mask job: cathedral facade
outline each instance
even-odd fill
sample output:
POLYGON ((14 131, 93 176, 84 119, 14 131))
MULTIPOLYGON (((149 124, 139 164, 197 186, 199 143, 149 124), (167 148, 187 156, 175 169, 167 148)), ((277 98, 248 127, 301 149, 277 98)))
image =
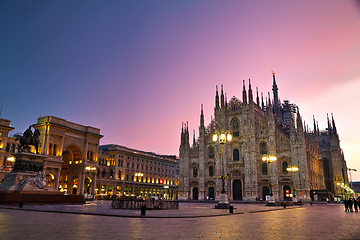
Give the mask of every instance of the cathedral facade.
POLYGON ((236 201, 240 200, 246 201, 265 200, 271 194, 275 200, 300 200, 304 201, 332 199, 334 197, 344 197, 343 189, 338 184, 348 184, 346 163, 340 145, 334 119, 330 121, 328 116, 328 129, 320 131, 315 120, 313 130, 309 129, 302 120, 298 106, 288 101, 279 102, 278 91, 274 72, 273 74, 273 99, 270 101, 270 94, 265 99, 256 92, 256 98, 254 99, 250 81, 248 91, 243 83, 242 101, 234 97, 228 102, 222 86, 220 96, 216 88, 214 116, 208 126, 204 126, 204 116, 202 107, 200 116, 199 137, 195 140, 195 131, 192 145, 189 141, 189 131, 187 123, 182 125, 181 142, 179 151, 180 163, 179 178, 180 182, 179 195, 180 199, 204 200, 209 199, 219 200, 222 188, 222 182, 218 176, 226 176, 225 189, 230 200, 236 201), (212 141, 212 137, 215 132, 222 133, 229 132, 232 136, 232 140, 225 143, 223 149, 219 143, 212 141), (272 162, 263 162, 263 156, 273 156, 277 159, 272 162), (288 167, 296 167, 299 171, 289 172, 288 167))

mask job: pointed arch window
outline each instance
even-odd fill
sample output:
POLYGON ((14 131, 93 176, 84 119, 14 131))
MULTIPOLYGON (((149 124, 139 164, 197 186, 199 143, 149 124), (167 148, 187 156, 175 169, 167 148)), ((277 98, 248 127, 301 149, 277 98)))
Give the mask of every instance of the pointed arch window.
POLYGON ((266 163, 262 163, 262 174, 264 175, 268 175, 268 164, 266 163))
POLYGON ((267 144, 265 142, 261 142, 259 148, 260 146, 260 152, 263 156, 263 154, 267 154, 268 153, 267 144))
POLYGON ((236 119, 235 118, 232 122, 232 127, 231 125, 232 131, 232 133, 234 137, 238 137, 239 135, 239 121, 236 119))
POLYGON ((193 167, 193 177, 197 177, 198 173, 197 167, 193 167))
POLYGON ((209 175, 210 177, 214 176, 214 170, 213 166, 209 166, 209 175))
POLYGON ((209 146, 208 151, 208 158, 213 159, 214 157, 214 150, 213 146, 209 146))
POLYGON ((287 173, 288 171, 287 172, 288 164, 285 160, 283 163, 282 161, 282 169, 283 173, 287 173))
POLYGON ((233 149, 233 161, 239 161, 240 160, 239 153, 239 149, 233 149))

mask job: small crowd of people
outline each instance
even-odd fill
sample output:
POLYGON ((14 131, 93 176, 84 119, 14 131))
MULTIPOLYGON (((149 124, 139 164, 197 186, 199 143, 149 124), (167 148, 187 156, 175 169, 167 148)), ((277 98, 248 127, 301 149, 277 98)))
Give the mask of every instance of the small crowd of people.
POLYGON ((351 199, 352 198, 344 200, 345 212, 354 212, 352 211, 358 212, 358 206, 360 209, 360 198, 356 199, 355 198, 351 199), (353 211, 353 207, 354 205, 354 209, 353 211))

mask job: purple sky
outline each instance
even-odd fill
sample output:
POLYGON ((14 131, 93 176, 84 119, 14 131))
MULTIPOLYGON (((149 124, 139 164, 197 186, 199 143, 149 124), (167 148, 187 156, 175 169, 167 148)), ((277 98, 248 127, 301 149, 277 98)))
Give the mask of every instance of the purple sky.
POLYGON ((297 104, 305 121, 310 124, 314 114, 322 130, 326 128, 326 114, 333 112, 348 166, 359 170, 352 178, 360 181, 360 143, 359 112, 360 68, 360 12, 359 1, 204 1, 88 1, 0 1, 0 102, 4 103, 1 117, 11 120, 16 132, 22 132, 40 116, 53 115, 75 122, 100 128, 104 137, 100 144, 113 143, 161 154, 178 154, 181 126, 181 121, 189 121, 190 130, 198 129, 200 105, 204 103, 205 123, 209 123, 214 107, 215 86, 223 84, 229 100, 234 95, 241 99, 242 80, 251 78, 253 88, 258 87, 266 96, 272 85, 272 70, 276 72, 280 98, 297 104))

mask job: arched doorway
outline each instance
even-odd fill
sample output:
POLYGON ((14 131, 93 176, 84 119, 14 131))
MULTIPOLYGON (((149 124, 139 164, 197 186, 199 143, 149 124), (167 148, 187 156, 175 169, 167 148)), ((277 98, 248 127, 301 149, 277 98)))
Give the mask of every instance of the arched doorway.
POLYGON ((63 162, 61 170, 60 179, 60 183, 59 183, 62 188, 61 191, 70 194, 81 194, 78 190, 78 188, 82 189, 82 185, 80 185, 79 180, 77 177, 79 173, 79 168, 77 168, 78 165, 82 163, 82 154, 78 146, 72 145, 68 145, 65 149, 62 154, 62 158, 63 162), (73 179, 77 179, 77 185, 73 182, 70 181, 73 179), (66 186, 71 186, 72 184, 74 189, 66 188, 66 186), (75 184, 76 186, 75 188, 74 186, 75 184))
POLYGON ((198 200, 198 188, 197 187, 193 187, 192 192, 192 199, 194 200, 198 200))
POLYGON ((289 201, 291 200, 290 193, 291 195, 291 190, 290 186, 286 185, 283 187, 284 191, 284 200, 289 201))
POLYGON ((209 194, 209 198, 210 200, 214 200, 215 198, 215 194, 214 187, 209 187, 208 190, 209 194))
POLYGON ((233 183, 233 200, 242 200, 242 188, 241 181, 239 180, 234 180, 233 183))
POLYGON ((263 186, 262 191, 262 200, 265 201, 266 200, 266 196, 269 195, 270 195, 270 190, 268 186, 263 186))
POLYGON ((54 180, 55 178, 53 174, 49 173, 46 175, 47 179, 47 186, 50 187, 54 187, 54 180))
POLYGON ((86 177, 84 183, 84 193, 90 194, 91 193, 92 181, 89 177, 86 177))

